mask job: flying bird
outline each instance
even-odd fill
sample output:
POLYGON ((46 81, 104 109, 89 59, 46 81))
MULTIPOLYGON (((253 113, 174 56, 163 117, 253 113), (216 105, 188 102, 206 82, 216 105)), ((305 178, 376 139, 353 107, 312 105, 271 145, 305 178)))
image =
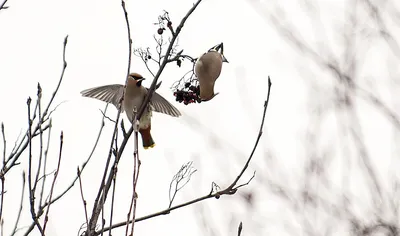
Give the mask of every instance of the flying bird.
MULTIPOLYGON (((149 90, 142 85, 142 81, 146 79, 138 73, 131 73, 128 77, 125 93, 124 92, 124 85, 116 84, 101 86, 84 90, 81 92, 82 96, 93 98, 112 104, 118 108, 119 102, 123 94, 124 94, 123 103, 121 107, 121 112, 126 111, 126 115, 132 124, 134 121, 134 107, 139 110, 149 90)), ((152 111, 166 114, 175 117, 181 116, 181 112, 159 94, 154 92, 148 106, 146 108, 139 122, 139 132, 141 135, 144 149, 152 148, 156 145, 150 133, 151 127, 151 121, 152 111)))
POLYGON ((195 64, 195 73, 199 81, 200 91, 200 97, 202 101, 209 101, 219 93, 214 93, 214 88, 215 82, 219 76, 221 72, 223 62, 229 63, 223 54, 223 43, 215 46, 205 53, 198 58, 195 64))

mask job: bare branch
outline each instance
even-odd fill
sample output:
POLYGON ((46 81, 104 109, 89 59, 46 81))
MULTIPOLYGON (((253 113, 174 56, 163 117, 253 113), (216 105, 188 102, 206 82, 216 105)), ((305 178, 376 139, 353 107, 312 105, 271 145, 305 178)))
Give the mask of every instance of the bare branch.
POLYGON ((266 110, 268 106, 270 95, 270 90, 272 85, 269 75, 268 78, 268 91, 267 100, 265 101, 264 106, 265 110, 264 110, 262 122, 260 127, 258 136, 257 137, 256 142, 251 153, 242 170, 240 173, 232 183, 229 187, 232 188, 235 186, 245 171, 248 167, 249 164, 258 145, 258 144, 263 132, 264 120, 265 120, 266 110))
POLYGON ((29 97, 27 101, 28 111, 28 127, 29 125, 28 132, 29 152, 28 161, 29 159, 28 168, 28 182, 29 190, 30 208, 31 216, 35 226, 37 227, 42 236, 44 236, 44 232, 38 220, 38 217, 35 210, 35 195, 34 190, 32 184, 32 129, 31 108, 31 98, 29 97))
POLYGON ((18 230, 17 230, 23 207, 23 203, 25 188, 25 172, 23 172, 22 175, 22 190, 21 194, 20 207, 19 209, 17 218, 15 223, 14 228, 11 234, 11 236, 14 236, 18 230))
MULTIPOLYGON (((43 176, 36 181, 40 181, 43 178, 41 189, 40 197, 39 202, 40 206, 41 205, 43 204, 43 200, 45 184, 46 178, 48 174, 46 173, 47 167, 47 162, 48 152, 50 147, 51 133, 52 121, 50 118, 49 130, 48 134, 47 145, 46 149, 44 153, 44 161, 43 172, 43 176)), ((50 174, 54 172, 49 173, 50 174)))
MULTIPOLYGON (((58 159, 57 169, 54 175, 54 178, 51 186, 49 200, 47 201, 51 202, 52 200, 53 193, 55 184, 60 168, 61 158, 62 154, 63 142, 63 131, 61 131, 60 140, 59 158, 58 159)), ((48 217, 50 206, 52 204, 48 205, 45 216, 43 230, 43 234, 44 234, 48 220, 48 217)))
POLYGON ((6 160, 6 142, 5 133, 4 124, 2 121, 1 125, 1 129, 3 142, 3 168, 5 167, 6 163, 5 158, 6 160))
POLYGON ((180 168, 180 170, 174 176, 170 183, 169 194, 169 204, 168 208, 170 208, 171 207, 177 193, 180 190, 190 181, 191 177, 197 170, 192 166, 193 162, 189 162, 185 164, 180 168), (183 184, 180 183, 184 182, 183 183, 183 184))
MULTIPOLYGON (((39 122, 33 130, 32 129, 33 120, 36 116, 36 111, 38 103, 35 108, 34 116, 31 118, 29 118, 31 127, 28 129, 20 142, 14 150, 10 154, 6 161, 7 166, 3 167, 3 171, 1 174, 5 175, 13 166, 18 165, 17 161, 21 155, 26 149, 30 143, 29 136, 32 138, 36 135, 40 128, 43 123, 39 122), (27 132, 31 132, 30 136, 27 132)), ((65 71, 67 64, 65 57, 66 53, 66 47, 67 43, 68 35, 64 38, 63 53, 63 67, 60 78, 47 106, 42 115, 41 120, 42 121, 48 120, 48 111, 53 102, 61 84, 65 71)))
POLYGON ((39 129, 39 146, 40 144, 39 150, 39 154, 38 165, 36 173, 36 175, 32 192, 35 193, 39 177, 41 168, 43 153, 43 134, 42 125, 41 106, 42 90, 40 84, 38 83, 37 101, 38 107, 38 115, 39 119, 38 123, 39 129))
MULTIPOLYGON (((253 156, 263 132, 262 132, 266 115, 267 108, 269 103, 270 92, 272 84, 268 76, 268 92, 267 99, 264 103, 264 109, 262 118, 260 128, 254 147, 243 168, 239 174, 232 183, 226 188, 220 191, 213 193, 214 185, 212 185, 212 190, 208 194, 198 198, 192 200, 166 209, 152 214, 135 219, 135 222, 139 222, 142 221, 159 216, 168 214, 172 211, 196 203, 203 201, 210 198, 214 198, 219 199, 223 195, 232 195, 236 193, 239 188, 247 184, 241 184, 243 185, 235 186, 240 179, 247 168, 253 156)), ((104 231, 109 231, 109 230, 127 225, 127 223, 132 223, 132 221, 127 222, 126 221, 116 224, 111 227, 105 228, 104 231)), ((95 235, 99 235, 100 233, 96 231, 95 235)), ((254 173, 253 176, 248 182, 250 182, 254 177, 254 173)))
MULTIPOLYGON (((148 104, 154 92, 159 78, 166 65, 168 62, 168 58, 164 57, 163 61, 149 89, 145 99, 138 113, 137 119, 140 120, 141 116, 143 115, 144 111, 148 104)), ((181 21, 179 25, 176 29, 175 33, 172 38, 165 55, 170 55, 171 52, 174 44, 186 21, 189 17, 194 11, 197 7, 200 4, 201 0, 198 0, 188 12, 185 16, 181 21)))
POLYGON ((242 228, 242 223, 241 221, 238 227, 238 236, 241 236, 242 228))
POLYGON ((2 4, 0 4, 0 10, 5 9, 9 8, 7 7, 9 6, 4 6, 8 0, 4 0, 2 4))
MULTIPOLYGON (((105 171, 103 176, 102 183, 95 201, 92 214, 86 235, 93 235, 95 232, 95 226, 99 216, 105 200, 107 196, 112 183, 113 178, 115 169, 113 168, 111 169, 106 182, 105 181, 112 151, 112 145, 111 145, 108 159, 107 160, 105 171), (102 201, 98 202, 100 198, 102 201)), ((157 81, 165 67, 168 61, 166 57, 165 57, 155 77, 143 103, 136 117, 137 120, 139 120, 150 100, 152 95, 157 87, 157 81)), ((194 11, 201 1, 202 0, 198 0, 193 6, 182 20, 176 31, 174 36, 171 41, 167 50, 166 55, 170 54, 175 41, 181 30, 184 24, 193 11, 194 11)), ((122 5, 124 12, 127 25, 129 42, 129 55, 128 62, 127 79, 130 72, 131 56, 132 53, 131 46, 132 41, 130 37, 130 30, 128 16, 127 12, 125 8, 125 2, 122 0, 122 5)), ((115 162, 118 163, 121 157, 129 138, 133 131, 133 127, 131 127, 124 138, 120 146, 115 162)), ((123 95, 119 103, 119 107, 116 121, 116 125, 114 129, 114 133, 112 139, 113 141, 117 130, 117 124, 119 119, 120 113, 120 108, 122 103, 123 95)))
POLYGON ((79 165, 77 168, 77 174, 79 181, 80 190, 82 202, 83 202, 85 217, 86 221, 86 225, 88 225, 88 220, 87 207, 87 203, 84 197, 83 190, 83 188, 81 178, 81 172, 79 168, 79 165))

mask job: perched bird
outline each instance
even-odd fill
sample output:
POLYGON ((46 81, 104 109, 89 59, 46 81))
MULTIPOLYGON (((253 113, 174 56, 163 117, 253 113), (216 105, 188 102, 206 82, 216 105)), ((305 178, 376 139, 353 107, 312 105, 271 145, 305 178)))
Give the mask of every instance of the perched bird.
MULTIPOLYGON (((156 92, 154 92, 148 106, 146 108, 139 122, 139 132, 141 135, 144 149, 152 148, 156 145, 150 133, 151 127, 151 121, 152 111, 163 113, 175 117, 181 116, 180 111, 171 104, 164 98, 156 92)), ((137 111, 139 110, 147 94, 148 89, 142 86, 142 81, 146 79, 137 73, 131 73, 128 77, 126 88, 124 95, 123 103, 121 107, 121 112, 126 111, 126 115, 132 124, 134 121, 134 108, 136 107, 137 111)), ((81 92, 82 96, 94 98, 115 105, 118 109, 119 102, 123 94, 124 85, 116 84, 108 85, 87 89, 81 92)))
POLYGON ((198 58, 195 64, 195 73, 199 81, 200 91, 200 97, 202 101, 209 101, 219 93, 214 94, 214 88, 215 82, 219 76, 221 72, 223 62, 229 63, 223 54, 223 42, 222 44, 217 45, 209 50, 209 51, 198 58))

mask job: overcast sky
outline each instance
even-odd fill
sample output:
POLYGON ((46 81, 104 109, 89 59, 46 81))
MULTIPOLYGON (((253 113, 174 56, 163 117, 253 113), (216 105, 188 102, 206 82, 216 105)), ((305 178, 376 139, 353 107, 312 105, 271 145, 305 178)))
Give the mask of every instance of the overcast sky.
MULTIPOLYGON (((343 59, 343 37, 334 33, 347 30, 346 6, 340 1, 316 1, 321 24, 316 24, 307 17, 310 8, 288 1, 282 4, 284 12, 275 11, 270 2, 237 0, 204 0, 187 21, 179 38, 179 46, 185 53, 196 57, 218 43, 223 42, 225 55, 230 63, 224 65, 214 91, 221 93, 210 102, 186 106, 175 102, 170 86, 184 74, 191 65, 179 69, 174 64, 168 65, 160 79, 164 82, 158 92, 177 107, 184 115, 178 119, 161 114, 153 114, 152 132, 156 145, 154 149, 140 150, 142 164, 138 186, 138 217, 165 209, 168 205, 168 192, 170 180, 182 164, 192 160, 197 171, 188 186, 177 195, 176 204, 207 194, 213 181, 224 187, 237 176, 255 142, 267 93, 267 79, 270 75, 273 84, 263 137, 254 159, 244 176, 244 182, 257 170, 256 180, 242 191, 253 191, 263 183, 258 178, 268 176, 296 189, 297 180, 303 171, 303 162, 309 147, 305 142, 305 130, 313 124, 315 104, 321 104, 322 109, 332 106, 333 93, 329 86, 330 82, 323 81, 324 70, 300 53, 277 31, 267 13, 276 12, 280 23, 292 22, 295 29, 309 45, 343 59), (277 166, 271 166, 270 156, 278 160, 277 166)), ((64 131, 64 148, 61 168, 54 193, 59 193, 68 186, 76 174, 76 168, 86 160, 97 137, 105 104, 99 101, 81 97, 79 92, 85 89, 106 84, 124 83, 127 65, 128 49, 126 25, 120 1, 102 0, 71 1, 53 0, 9 0, 6 5, 10 7, 0 11, 0 121, 5 123, 9 151, 18 135, 27 127, 26 98, 35 96, 38 81, 43 89, 43 101, 48 101, 61 75, 63 42, 65 35, 69 36, 66 52, 67 68, 55 104, 63 102, 54 113, 49 165, 54 168, 57 160, 59 134, 64 131)), ((168 215, 135 224, 136 235, 235 235, 239 222, 244 221, 244 235, 290 234, 286 227, 300 227, 273 194, 260 191, 252 210, 243 200, 240 194, 210 200, 178 210, 168 215), (208 230, 204 222, 216 231, 208 230)), ((155 48, 153 37, 157 29, 156 25, 158 15, 167 10, 175 27, 194 2, 183 0, 148 0, 144 1, 127 1, 133 47, 155 48)), ((391 48, 377 44, 367 54, 360 73, 365 75, 367 88, 375 86, 377 95, 383 96, 389 107, 396 111, 396 100, 392 95, 399 85, 388 85, 387 81, 399 74, 396 57, 390 54, 391 48), (372 60, 380 57, 391 65, 392 71, 372 60), (385 85, 375 83, 374 75, 380 75, 385 85)), ((79 190, 77 184, 62 200, 50 208, 48 236, 76 235, 85 218, 79 190)), ((107 121, 104 131, 94 155, 82 177, 89 213, 97 193, 108 152, 113 126, 111 122, 107 121)), ((132 193, 133 139, 129 140, 118 171, 114 222, 125 221, 132 193)), ((361 105, 360 114, 368 114, 369 118, 362 121, 368 144, 376 144, 380 147, 372 150, 373 154, 387 156, 393 151, 389 135, 393 129, 387 119, 372 112, 370 107, 361 105)), ((21 165, 12 170, 7 178, 4 217, 5 234, 14 227, 21 187, 20 173, 27 167, 25 154, 21 165)), ((137 72, 149 79, 143 83, 150 87, 151 75, 140 59, 132 56, 131 72, 137 72)), ((334 114, 328 114, 327 122, 318 127, 328 133, 336 132, 339 128, 335 126, 334 114)), ((319 136, 324 140, 322 149, 332 144, 334 150, 341 136, 335 133, 332 137, 319 136)), ((30 225, 29 208, 25 208, 21 226, 30 225)), ((382 157, 383 172, 392 165, 391 159, 382 157)), ((108 107, 107 116, 114 118, 118 111, 113 107, 108 107)), ((346 162, 339 161, 334 169, 343 167, 346 162)), ((123 228, 112 232, 116 235, 125 232, 123 228)), ((335 176, 342 176, 344 172, 335 172, 335 176)))

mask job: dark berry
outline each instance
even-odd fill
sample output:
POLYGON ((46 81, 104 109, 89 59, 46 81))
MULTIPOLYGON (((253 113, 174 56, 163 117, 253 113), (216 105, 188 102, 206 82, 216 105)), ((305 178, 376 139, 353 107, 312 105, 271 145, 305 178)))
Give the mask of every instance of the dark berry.
POLYGON ((182 61, 178 59, 177 62, 177 66, 180 67, 181 67, 182 61))
POLYGON ((151 58, 150 54, 149 56, 148 54, 147 59, 150 60, 151 58))
POLYGON ((185 88, 189 88, 191 84, 192 83, 189 82, 185 83, 185 88))
POLYGON ((160 36, 163 32, 165 30, 163 28, 159 28, 157 31, 157 32, 160 36))
POLYGON ((172 22, 170 21, 168 21, 167 26, 167 27, 171 27, 172 26, 172 22))

